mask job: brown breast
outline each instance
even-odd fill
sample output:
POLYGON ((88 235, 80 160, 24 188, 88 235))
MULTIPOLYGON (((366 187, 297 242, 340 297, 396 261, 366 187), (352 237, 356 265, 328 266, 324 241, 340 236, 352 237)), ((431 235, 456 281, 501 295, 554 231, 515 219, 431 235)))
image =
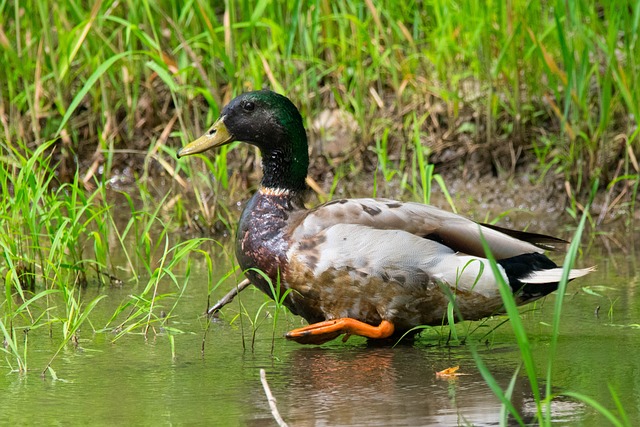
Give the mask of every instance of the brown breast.
MULTIPOLYGON (((286 193, 261 190, 251 198, 244 210, 238 228, 236 240, 236 257, 241 268, 252 283, 271 298, 277 298, 285 293, 288 288, 285 277, 281 277, 287 269, 287 258, 286 253, 289 248, 288 231, 291 226, 291 222, 296 223, 298 217, 304 214, 296 197, 286 193), (268 280, 256 270, 260 270, 269 278, 268 280)), ((307 311, 303 307, 299 307, 290 295, 283 302, 294 314, 307 311)))

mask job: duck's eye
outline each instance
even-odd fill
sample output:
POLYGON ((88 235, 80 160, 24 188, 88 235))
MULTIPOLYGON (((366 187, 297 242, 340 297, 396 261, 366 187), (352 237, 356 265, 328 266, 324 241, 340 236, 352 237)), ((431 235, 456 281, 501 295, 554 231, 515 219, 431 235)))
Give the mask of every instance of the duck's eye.
POLYGON ((248 112, 250 112, 254 110, 255 106, 254 102, 248 101, 243 104, 243 109, 248 112))

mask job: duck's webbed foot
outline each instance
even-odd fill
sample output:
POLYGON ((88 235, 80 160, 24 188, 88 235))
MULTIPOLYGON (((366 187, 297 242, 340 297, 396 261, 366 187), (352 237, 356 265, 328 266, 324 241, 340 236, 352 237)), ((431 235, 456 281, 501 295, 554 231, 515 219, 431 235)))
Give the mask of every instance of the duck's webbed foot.
POLYGON ((346 341, 350 335, 357 335, 373 339, 382 339, 387 338, 393 334, 395 328, 392 322, 384 320, 377 326, 373 326, 363 322, 350 318, 340 318, 316 323, 289 331, 284 337, 302 344, 321 344, 334 339, 342 334, 346 334, 342 341, 346 341))

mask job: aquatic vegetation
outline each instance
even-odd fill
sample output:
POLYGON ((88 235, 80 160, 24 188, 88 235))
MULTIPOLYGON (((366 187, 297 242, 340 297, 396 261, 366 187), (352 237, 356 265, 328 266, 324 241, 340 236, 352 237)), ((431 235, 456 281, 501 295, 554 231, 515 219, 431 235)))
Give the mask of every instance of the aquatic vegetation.
MULTIPOLYGON (((597 190, 598 183, 594 182, 591 193, 591 197, 585 208, 566 255, 563 264, 563 277, 559 284, 556 295, 549 349, 546 358, 546 372, 544 388, 540 387, 539 382, 541 375, 536 367, 527 332, 522 323, 518 309, 508 284, 503 280, 499 280, 501 292, 506 310, 519 348, 525 373, 529 380, 536 407, 536 417, 539 425, 552 425, 551 408, 553 400, 559 396, 568 396, 581 401, 593 407, 606 417, 609 421, 618 426, 630 425, 624 410, 616 396, 615 400, 620 418, 616 417, 613 413, 588 396, 570 391, 561 391, 553 390, 553 367, 556 354, 556 349, 560 333, 561 318, 570 270, 574 264, 578 255, 581 239, 584 232, 590 207, 597 190), (540 393, 544 389, 544 395, 540 393)), ((510 387, 503 391, 497 384, 492 375, 483 362, 475 347, 471 347, 479 370, 492 390, 503 404, 506 413, 510 413, 520 425, 525 425, 520 415, 510 403, 510 387)), ((492 261, 491 265, 497 278, 498 276, 497 264, 489 248, 485 243, 485 249, 492 261)), ((514 378, 518 375, 519 367, 514 374, 514 378)), ((506 423, 506 416, 502 421, 506 423)), ((614 397, 615 393, 611 390, 614 397)))
MULTIPOLYGON (((190 277, 190 258, 197 254, 209 255, 198 248, 210 238, 192 238, 173 244, 169 236, 170 227, 159 218, 163 200, 150 212, 137 210, 130 195, 124 195, 130 206, 129 220, 124 226, 118 224, 104 187, 100 185, 92 192, 83 186, 77 172, 70 183, 60 183, 51 162, 55 141, 48 141, 32 151, 24 144, 16 147, 1 145, 7 154, 0 163, 0 188, 4 202, 0 208, 0 270, 4 279, 4 297, 1 304, 0 328, 6 345, 2 347, 15 371, 26 372, 28 368, 28 335, 47 328, 51 336, 61 336, 56 342, 56 350, 42 372, 56 375, 51 365, 60 351, 70 343, 78 346, 80 334, 95 330, 95 323, 91 321, 91 313, 109 294, 101 292, 88 291, 89 287, 101 289, 106 277, 108 286, 136 286, 141 278, 148 277, 148 282, 117 309, 112 317, 120 319, 116 340, 126 333, 140 331, 145 334, 157 324, 161 324, 164 331, 172 331, 167 323, 186 288, 190 277), (159 286, 168 282, 176 288, 170 292, 159 286), (185 262, 187 266, 183 277, 178 278, 176 271, 183 271, 185 262), (170 306, 160 305, 170 296, 170 306), (113 260, 116 252, 119 260, 113 260)), ((109 322, 101 331, 112 329, 109 322)))

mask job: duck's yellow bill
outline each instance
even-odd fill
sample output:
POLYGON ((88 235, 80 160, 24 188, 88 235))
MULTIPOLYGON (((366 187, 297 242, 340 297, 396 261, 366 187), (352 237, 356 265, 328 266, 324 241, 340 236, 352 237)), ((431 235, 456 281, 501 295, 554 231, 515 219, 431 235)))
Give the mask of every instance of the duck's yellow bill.
POLYGON ((224 123, 224 116, 219 118, 207 132, 202 136, 180 149, 177 154, 178 158, 189 155, 197 154, 205 151, 211 148, 219 147, 234 141, 234 137, 228 131, 224 123))

